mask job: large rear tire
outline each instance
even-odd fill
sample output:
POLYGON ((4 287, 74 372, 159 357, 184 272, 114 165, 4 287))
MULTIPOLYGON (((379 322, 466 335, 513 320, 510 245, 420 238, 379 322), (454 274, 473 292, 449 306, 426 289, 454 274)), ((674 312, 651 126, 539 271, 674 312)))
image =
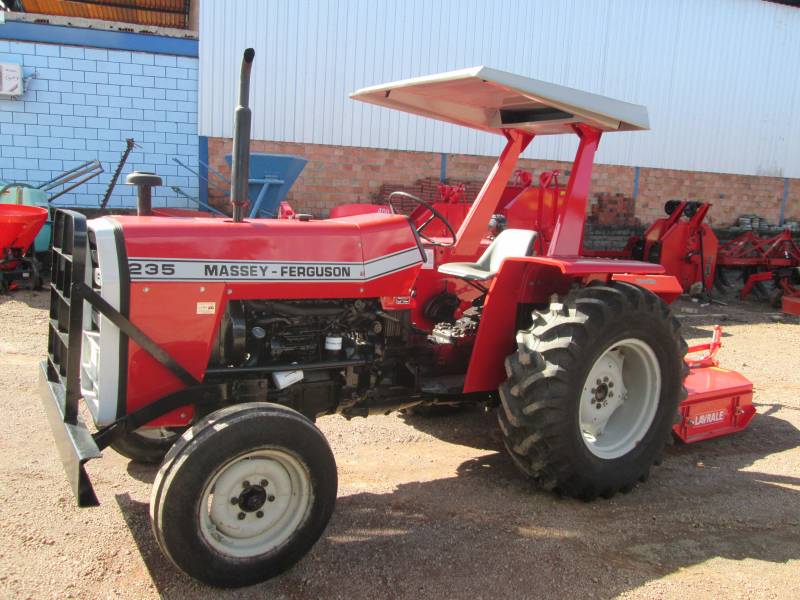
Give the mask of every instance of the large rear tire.
POLYGON ((677 414, 678 403, 687 395, 683 383, 688 371, 683 358, 688 348, 680 333, 680 325, 664 302, 652 292, 627 283, 585 286, 562 301, 552 303, 547 311, 534 311, 532 326, 517 333, 518 350, 505 361, 508 378, 500 387, 501 406, 498 417, 506 448, 517 466, 543 488, 587 500, 628 491, 638 482, 647 479, 651 465, 659 462, 677 414))
POLYGON ((332 514, 337 494, 337 473, 333 454, 322 433, 306 418, 292 409, 270 403, 246 403, 214 412, 188 430, 167 454, 154 482, 150 507, 153 529, 159 546, 175 565, 194 578, 214 586, 236 587, 254 584, 280 574, 301 559, 321 536, 332 514))

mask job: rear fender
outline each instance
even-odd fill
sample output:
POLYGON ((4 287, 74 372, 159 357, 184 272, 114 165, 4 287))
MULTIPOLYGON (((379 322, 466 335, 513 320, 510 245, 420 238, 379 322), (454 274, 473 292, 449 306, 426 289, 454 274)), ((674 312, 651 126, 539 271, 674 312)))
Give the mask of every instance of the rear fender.
POLYGON ((594 281, 623 281, 649 289, 670 303, 683 291, 676 278, 665 274, 661 265, 646 262, 585 257, 561 258, 537 256, 506 259, 492 282, 485 300, 480 325, 466 375, 463 393, 494 391, 505 378, 504 361, 516 348, 517 317, 519 304, 547 306, 553 294, 566 295, 573 284, 586 285, 594 281))

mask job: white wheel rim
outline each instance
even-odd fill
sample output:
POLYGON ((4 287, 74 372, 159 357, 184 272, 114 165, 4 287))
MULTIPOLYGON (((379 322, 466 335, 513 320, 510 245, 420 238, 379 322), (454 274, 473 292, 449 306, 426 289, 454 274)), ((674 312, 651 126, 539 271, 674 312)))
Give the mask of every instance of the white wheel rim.
POLYGON ((143 438, 158 441, 179 437, 177 433, 167 428, 162 427, 160 428, 142 428, 135 430, 135 434, 143 438))
POLYGON ((661 373, 656 355, 647 343, 639 339, 629 338, 615 343, 606 349, 592 366, 582 388, 579 409, 579 422, 584 442, 592 454, 604 459, 614 459, 626 455, 638 445, 647 433, 655 417, 661 392, 661 373))
POLYGON ((304 464, 291 454, 277 449, 262 449, 238 457, 223 465, 206 483, 200 508, 200 527, 203 537, 213 548, 226 555, 245 558, 264 554, 278 547, 287 541, 301 524, 310 507, 312 498, 310 476, 304 464))

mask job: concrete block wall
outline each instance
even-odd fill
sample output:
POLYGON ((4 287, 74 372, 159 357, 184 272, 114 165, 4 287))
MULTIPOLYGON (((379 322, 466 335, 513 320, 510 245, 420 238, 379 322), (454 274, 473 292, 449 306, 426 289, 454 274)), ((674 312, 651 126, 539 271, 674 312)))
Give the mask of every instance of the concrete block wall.
MULTIPOLYGON (((253 140, 251 151, 293 154, 308 158, 309 162, 286 198, 295 209, 322 217, 326 216, 331 207, 341 203, 372 202, 378 199, 383 185, 409 185, 421 179, 440 176, 441 155, 437 153, 399 151, 365 148, 253 140)), ((713 203, 709 219, 714 227, 728 227, 735 223, 739 215, 754 213, 766 218, 772 223, 778 223, 784 187, 783 178, 640 168, 637 194, 633 216, 645 225, 662 215, 665 202, 672 199, 689 199, 713 203)), ((596 164, 593 169, 591 193, 593 199, 600 194, 634 196, 636 170, 632 167, 596 164)), ((466 155, 448 155, 446 174, 450 182, 483 181, 496 161, 495 157, 466 155)), ((230 139, 208 138, 209 164, 224 173, 230 173, 223 156, 232 152, 230 139)), ((536 176, 543 170, 562 170, 561 184, 566 185, 571 164, 564 162, 522 159, 518 167, 534 172, 536 176)), ((785 218, 800 219, 800 180, 792 178, 789 182, 785 218)), ((210 194, 211 202, 221 201, 210 194)))
POLYGON ((130 155, 110 202, 110 207, 131 207, 135 205, 135 189, 124 184, 124 175, 134 170, 157 172, 164 180, 164 187, 154 189, 154 203, 173 206, 191 205, 169 187, 178 186, 194 197, 199 195, 197 178, 171 161, 174 156, 197 171, 198 157, 197 110, 197 58, 143 52, 0 40, 0 62, 22 63, 26 91, 20 99, 0 99, 0 179, 38 184, 88 160, 100 159, 105 171, 101 176, 58 199, 58 206, 98 206, 125 147, 125 138, 134 138, 138 146, 130 155))

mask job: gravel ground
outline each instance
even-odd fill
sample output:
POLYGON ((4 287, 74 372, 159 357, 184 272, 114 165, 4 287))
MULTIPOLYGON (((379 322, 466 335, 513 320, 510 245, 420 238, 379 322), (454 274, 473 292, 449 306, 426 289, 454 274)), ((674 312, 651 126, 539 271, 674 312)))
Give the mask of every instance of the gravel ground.
POLYGON ((755 382, 758 415, 745 433, 689 446, 673 446, 648 483, 612 500, 582 503, 531 489, 502 453, 493 414, 474 411, 435 420, 393 415, 363 419, 324 418, 318 422, 330 441, 338 461, 340 485, 336 512, 323 538, 302 562, 278 579, 244 590, 222 591, 205 587, 179 573, 160 553, 151 536, 147 505, 154 469, 135 466, 110 450, 88 467, 102 504, 98 509, 75 509, 38 397, 35 370, 46 344, 46 295, 22 291, 0 299, 0 407, 6 423, 0 442, 0 591, 5 598, 341 598, 504 597, 673 598, 697 597, 800 598, 800 363, 797 344, 800 325, 796 319, 777 317, 764 305, 735 303, 727 307, 678 303, 690 339, 708 335, 709 324, 720 320, 726 325, 722 364, 740 370, 755 382))

